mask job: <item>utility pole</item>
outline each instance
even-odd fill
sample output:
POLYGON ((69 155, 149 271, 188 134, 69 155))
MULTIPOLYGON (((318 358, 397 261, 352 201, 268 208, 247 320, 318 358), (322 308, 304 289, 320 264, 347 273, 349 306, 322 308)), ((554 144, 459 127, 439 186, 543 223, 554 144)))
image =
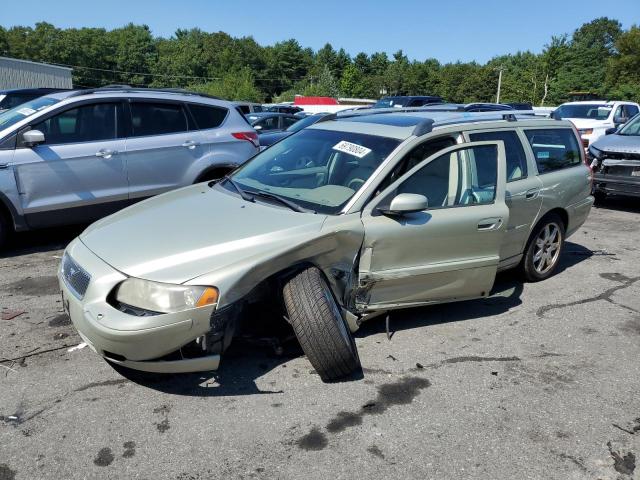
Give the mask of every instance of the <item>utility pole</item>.
POLYGON ((499 71, 499 75, 497 91, 496 103, 500 103, 501 87, 502 80, 502 76, 503 72, 505 69, 504 67, 499 67, 497 70, 499 71))

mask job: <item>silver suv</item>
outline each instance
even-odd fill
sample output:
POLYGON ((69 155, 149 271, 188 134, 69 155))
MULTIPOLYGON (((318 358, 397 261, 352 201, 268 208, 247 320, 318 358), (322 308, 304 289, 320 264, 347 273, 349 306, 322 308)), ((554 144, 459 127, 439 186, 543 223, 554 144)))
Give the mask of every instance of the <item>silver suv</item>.
POLYGON ((10 232, 64 224, 88 222, 104 216, 142 199, 179 187, 221 177, 258 152, 258 136, 232 103, 203 95, 187 92, 121 88, 103 88, 55 93, 32 100, 0 114, 0 245, 10 232))
POLYGON ((363 322, 387 310, 487 297, 499 270, 519 267, 528 281, 544 280, 557 268, 565 240, 583 224, 592 206, 591 177, 576 129, 568 122, 512 114, 422 111, 407 113, 397 110, 328 116, 266 149, 222 181, 188 187, 149 200, 93 224, 66 248, 59 275, 65 306, 85 343, 113 364, 140 370, 170 372, 217 369, 222 353, 240 327, 246 307, 258 303, 260 312, 279 311, 290 323, 306 355, 323 380, 335 380, 360 367, 352 332, 363 322))

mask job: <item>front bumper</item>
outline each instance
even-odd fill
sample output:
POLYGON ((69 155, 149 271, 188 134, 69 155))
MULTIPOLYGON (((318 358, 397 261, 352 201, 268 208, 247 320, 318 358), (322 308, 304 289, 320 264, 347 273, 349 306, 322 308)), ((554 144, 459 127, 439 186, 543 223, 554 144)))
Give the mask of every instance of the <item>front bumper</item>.
POLYGON ((629 196, 640 197, 640 177, 634 176, 625 176, 594 173, 594 192, 603 192, 603 193, 629 196))
POLYGON ((58 274, 61 291, 72 322, 83 340, 97 353, 112 362, 134 369, 153 372, 164 372, 169 373, 214 370, 219 367, 220 355, 174 360, 159 360, 163 357, 178 350, 210 330, 210 322, 215 306, 208 306, 173 314, 164 314, 146 317, 139 317, 123 313, 111 306, 106 299, 115 286, 127 277, 104 262, 86 247, 80 240, 76 239, 68 246, 66 252, 92 277, 82 300, 68 287, 59 269, 58 274))

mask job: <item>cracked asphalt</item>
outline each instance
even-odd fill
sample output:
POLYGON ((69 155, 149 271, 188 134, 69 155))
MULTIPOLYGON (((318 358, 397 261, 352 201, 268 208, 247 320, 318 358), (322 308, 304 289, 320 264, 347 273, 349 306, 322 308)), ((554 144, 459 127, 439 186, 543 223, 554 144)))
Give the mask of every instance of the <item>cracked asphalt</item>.
POLYGON ((323 384, 295 345, 288 345, 279 356, 271 348, 239 340, 223 360, 220 372, 145 379, 124 378, 87 348, 68 351, 81 341, 60 308, 55 272, 64 246, 80 231, 73 228, 20 235, 0 263, 0 480, 113 478, 152 479, 350 479, 354 478, 487 479, 640 479, 640 303, 640 204, 635 200, 615 200, 593 210, 586 224, 567 242, 559 273, 543 283, 523 284, 510 273, 500 274, 489 299, 396 312, 389 319, 394 335, 387 341, 383 317, 364 325, 356 339, 364 369, 362 376, 343 383, 323 384))

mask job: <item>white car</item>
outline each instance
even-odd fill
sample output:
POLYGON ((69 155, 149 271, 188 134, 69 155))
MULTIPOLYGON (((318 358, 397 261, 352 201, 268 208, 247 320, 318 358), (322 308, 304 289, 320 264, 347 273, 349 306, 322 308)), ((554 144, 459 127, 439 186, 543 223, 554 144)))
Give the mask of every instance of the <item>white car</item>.
POLYGON ((640 112, 640 106, 636 103, 624 101, 595 101, 584 101, 564 103, 553 112, 551 116, 557 119, 563 119, 571 121, 577 128, 581 136, 584 148, 588 148, 594 142, 606 134, 607 130, 616 128, 625 123, 631 118, 640 112))

